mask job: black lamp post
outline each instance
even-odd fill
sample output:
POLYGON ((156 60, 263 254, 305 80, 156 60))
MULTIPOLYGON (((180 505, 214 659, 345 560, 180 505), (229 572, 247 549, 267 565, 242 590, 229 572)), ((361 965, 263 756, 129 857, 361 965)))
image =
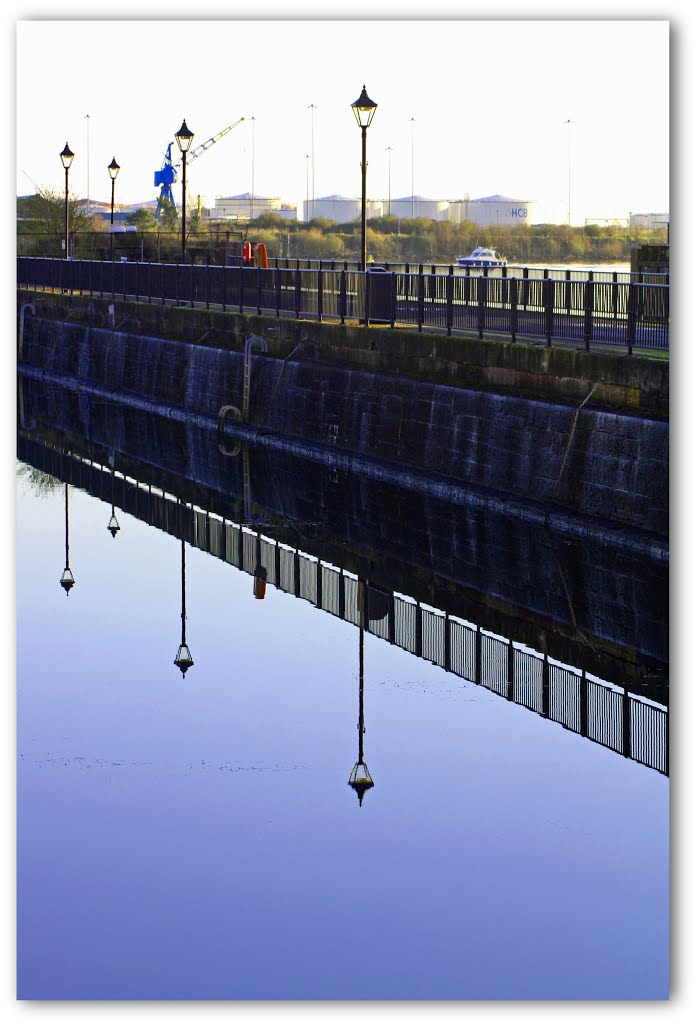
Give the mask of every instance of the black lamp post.
POLYGON ((191 145, 194 135, 188 128, 184 119, 181 128, 175 135, 177 143, 183 158, 182 200, 182 231, 181 236, 182 258, 183 263, 185 260, 186 230, 186 177, 187 155, 191 145))
POLYGON ((69 187, 68 182, 69 170, 73 160, 74 154, 70 149, 66 141, 64 149, 60 154, 61 161, 65 170, 65 253, 66 259, 69 258, 69 187))
POLYGON ((70 568, 69 559, 69 494, 68 485, 66 482, 65 487, 65 567, 60 580, 61 587, 65 590, 66 596, 69 596, 69 592, 75 584, 75 578, 70 568))
POLYGON ((375 786, 364 759, 363 742, 363 736, 365 731, 364 720, 364 704, 363 700, 364 688, 364 639, 366 610, 365 605, 365 585, 363 581, 358 581, 359 640, 359 708, 358 731, 359 735, 358 758, 351 772, 348 783, 357 795, 361 806, 365 792, 375 786))
POLYGON ((366 156, 367 140, 367 130, 371 123, 378 105, 368 97, 364 84, 360 97, 351 105, 362 134, 362 159, 361 163, 362 179, 361 224, 362 239, 361 256, 361 265, 364 270, 367 262, 366 240, 366 184, 367 162, 366 156))
POLYGON ((110 221, 112 233, 110 239, 111 257, 113 261, 113 235, 114 211, 115 181, 120 169, 120 165, 118 165, 114 156, 110 165, 108 165, 108 171, 111 181, 111 216, 110 221))
POLYGON ((186 573, 185 550, 185 542, 182 538, 181 545, 181 584, 182 588, 181 617, 182 623, 181 640, 174 663, 181 670, 183 678, 188 670, 194 664, 191 653, 186 641, 186 573))
POLYGON ((115 181, 120 169, 120 165, 116 161, 114 156, 110 165, 108 165, 108 170, 111 180, 111 224, 113 227, 114 221, 114 199, 115 181))

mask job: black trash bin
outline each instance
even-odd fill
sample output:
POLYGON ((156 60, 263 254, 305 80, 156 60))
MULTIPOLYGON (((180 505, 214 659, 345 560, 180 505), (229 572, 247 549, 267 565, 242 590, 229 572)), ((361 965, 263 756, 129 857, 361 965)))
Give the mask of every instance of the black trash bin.
POLYGON ((368 305, 368 321, 379 323, 392 323, 394 304, 396 279, 394 273, 387 271, 384 267, 368 266, 366 273, 366 293, 368 305))

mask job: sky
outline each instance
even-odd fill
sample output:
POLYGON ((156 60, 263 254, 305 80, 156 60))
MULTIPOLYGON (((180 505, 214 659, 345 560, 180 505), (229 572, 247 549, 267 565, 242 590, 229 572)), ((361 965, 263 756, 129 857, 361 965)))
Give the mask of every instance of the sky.
MULTIPOLYGON (((350 106, 364 86, 378 107, 368 134, 367 197, 387 200, 415 194, 437 199, 473 199, 496 194, 537 202, 532 221, 566 222, 570 198, 571 223, 669 210, 669 20, 605 21, 444 20, 42 21, 27 18, 17 23, 17 195, 33 194, 36 186, 63 191, 65 176, 58 156, 67 140, 75 155, 69 177, 72 194, 106 202, 110 200, 109 164, 114 156, 121 167, 116 186, 116 203, 138 203, 156 198, 153 176, 184 117, 194 134, 193 149, 242 117, 245 121, 188 165, 188 194, 210 204, 215 197, 251 192, 297 204, 332 194, 360 196, 361 137, 350 106)), ((181 174, 174 198, 180 198, 181 174)))

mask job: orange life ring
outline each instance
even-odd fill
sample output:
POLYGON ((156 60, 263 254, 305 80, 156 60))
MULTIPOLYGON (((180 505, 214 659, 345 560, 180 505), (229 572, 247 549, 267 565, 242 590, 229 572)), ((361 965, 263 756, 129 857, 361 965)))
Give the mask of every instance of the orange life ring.
POLYGON ((256 266, 260 268, 268 268, 268 260, 266 247, 264 243, 258 243, 255 247, 255 258, 256 266))

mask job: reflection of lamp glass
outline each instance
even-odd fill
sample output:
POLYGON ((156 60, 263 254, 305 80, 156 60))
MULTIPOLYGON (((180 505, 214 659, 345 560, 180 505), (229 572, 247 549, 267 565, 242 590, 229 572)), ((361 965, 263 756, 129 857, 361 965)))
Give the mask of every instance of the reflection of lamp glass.
POLYGON ((65 567, 60 580, 61 586, 65 591, 67 597, 70 591, 76 582, 69 563, 69 500, 68 483, 65 486, 65 567))
POLYGON ((360 580, 358 584, 357 599, 359 618, 359 711, 358 730, 359 736, 358 759, 351 772, 348 784, 356 792, 361 806, 366 791, 373 787, 374 783, 364 759, 363 742, 363 736, 365 731, 363 698, 364 690, 364 636, 365 614, 365 584, 360 580))
POLYGON ((185 553, 185 543, 182 538, 181 545, 181 573, 182 593, 181 614, 182 626, 181 641, 173 663, 181 670, 183 678, 188 670, 194 663, 190 650, 186 641, 186 576, 185 553))
POLYGON ((112 505, 112 512, 107 528, 111 534, 114 539, 120 530, 120 526, 116 517, 115 512, 114 505, 112 505))

